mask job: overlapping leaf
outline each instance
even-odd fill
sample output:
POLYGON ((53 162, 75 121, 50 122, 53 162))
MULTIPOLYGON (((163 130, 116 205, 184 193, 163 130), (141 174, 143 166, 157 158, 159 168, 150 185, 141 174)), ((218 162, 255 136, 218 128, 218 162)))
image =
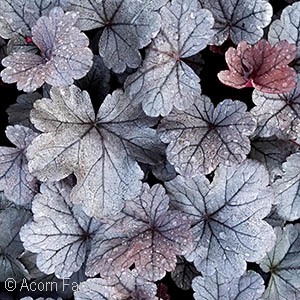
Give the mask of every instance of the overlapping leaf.
POLYGON ((215 23, 214 28, 217 32, 212 39, 211 43, 217 45, 221 45, 229 38, 236 44, 242 41, 245 41, 251 44, 255 43, 261 39, 263 35, 263 28, 267 26, 271 21, 272 13, 272 7, 268 1, 262 0, 234 0, 230 1, 224 0, 213 1, 207 0, 200 0, 202 7, 209 9, 212 13, 215 19, 215 23))
POLYGON ((274 228, 275 227, 279 227, 277 226, 283 227, 285 225, 286 221, 284 220, 278 215, 277 210, 275 205, 273 205, 270 213, 264 220, 274 228))
POLYGON ((70 203, 69 196, 72 187, 67 182, 62 182, 53 184, 49 183, 41 185, 41 193, 36 195, 32 205, 33 217, 33 222, 25 225, 20 232, 20 236, 25 248, 31 252, 38 253, 36 262, 39 269, 46 274, 50 274, 54 273, 59 278, 68 278, 75 272, 79 270, 85 261, 90 245, 90 240, 103 224, 89 217, 84 214, 81 208, 74 206, 70 203))
POLYGON ((182 257, 178 257, 177 264, 175 270, 171 273, 171 277, 175 283, 178 287, 184 290, 188 290, 191 288, 192 282, 192 281, 199 273, 194 266, 194 265, 182 257))
MULTIPOLYGON (((0 0, 0 55, 6 55, 2 81, 10 83, 16 82, 19 89, 33 91, 40 87, 42 96, 38 93, 23 94, 7 110, 9 117, 8 138, 17 148, 0 146, 0 281, 10 278, 32 282, 40 291, 19 291, 17 296, 23 300, 59 300, 73 298, 80 300, 170 299, 165 285, 159 281, 168 273, 180 289, 190 289, 193 278, 201 273, 192 283, 195 299, 220 300, 298 300, 300 296, 300 225, 285 225, 300 220, 300 109, 300 75, 295 75, 300 69, 300 4, 296 3, 285 8, 279 21, 279 13, 273 16, 274 21, 268 31, 273 9, 267 0, 94 0, 0 0), (255 106, 249 114, 243 102, 227 99, 214 105, 201 91, 198 66, 191 65, 208 43, 225 49, 232 42, 239 45, 225 55, 230 69, 218 75, 224 83, 237 88, 254 87, 253 100, 255 106), (29 205, 40 184, 42 189, 33 202, 33 222, 29 210, 17 208, 15 204, 29 205), (263 280, 258 274, 245 268, 256 268, 254 263, 261 263, 263 280), (101 53, 94 56, 88 48, 88 39, 81 30, 97 29, 88 33, 93 53, 101 53), (160 185, 147 186, 154 180, 162 181, 167 191, 160 185), (261 40, 265 27, 269 40, 261 40), (69 175, 73 182, 60 181, 69 175), (46 290, 49 283, 54 290, 46 290), (125 87, 125 93, 116 89, 125 87)), ((203 55, 206 62, 216 57, 206 51, 203 55)), ((14 298, 7 293, 0 292, 0 299, 14 298)), ((14 88, 2 83, 9 92, 14 88)), ((208 64, 203 71, 213 71, 208 64)), ((281 6, 276 2, 275 11, 281 6)))
POLYGON ((193 281, 194 298, 197 300, 233 300, 260 300, 262 295, 264 291, 264 284, 263 280, 260 275, 252 271, 246 273, 241 277, 232 279, 229 282, 225 279, 217 272, 212 276, 206 277, 196 277, 193 281))
POLYGON ((89 41, 86 35, 84 34, 74 25, 78 17, 78 13, 72 12, 64 13, 61 8, 55 7, 49 13, 49 17, 44 16, 40 17, 32 28, 32 42, 40 49, 40 54, 28 52, 16 52, 3 59, 2 63, 6 68, 1 72, 2 80, 7 83, 12 83, 17 82, 17 89, 32 92, 41 86, 46 82, 55 86, 64 86, 71 85, 74 79, 78 79, 86 75, 92 65, 92 61, 93 55, 88 46, 89 41))
POLYGON ((266 256, 263 260, 260 265, 264 272, 271 272, 271 277, 268 286, 263 296, 263 299, 274 300, 284 300, 288 299, 295 300, 299 299, 300 295, 300 284, 299 280, 300 272, 300 224, 292 225, 290 224, 282 229, 278 227, 275 230, 277 238, 275 246, 266 256))
POLYGON ((23 279, 28 277, 28 272, 24 266, 19 259, 19 256, 24 250, 22 243, 20 240, 19 233, 20 229, 31 217, 31 213, 27 210, 23 208, 9 207, 0 211, 0 281, 3 282, 9 278, 13 278, 17 282, 23 279))
POLYGON ((0 3, 0 34, 3 38, 8 39, 12 38, 16 34, 21 34, 25 40, 26 36, 31 36, 31 29, 35 24, 38 19, 42 16, 47 15, 52 8, 61 4, 65 0, 33 0, 35 1, 27 0, 2 0, 0 3))
POLYGON ((284 174, 280 179, 276 180, 273 186, 276 194, 277 202, 277 211, 281 217, 287 220, 295 220, 300 218, 300 153, 295 153, 287 158, 287 162, 283 164, 284 174))
POLYGON ((251 143, 251 148, 250 157, 259 161, 265 166, 269 173, 271 182, 272 182, 279 176, 283 174, 282 165, 283 162, 286 161, 287 157, 297 150, 297 147, 291 143, 290 143, 285 140, 274 137, 267 138, 255 138, 251 143))
POLYGON ((163 278, 167 271, 171 271, 175 269, 176 263, 176 255, 183 255, 189 252, 192 247, 192 236, 190 230, 190 223, 182 213, 168 210, 169 202, 169 197, 166 195, 163 187, 159 185, 155 185, 150 189, 148 185, 144 183, 142 194, 138 197, 132 200, 127 201, 121 217, 118 221, 113 223, 112 229, 106 232, 107 239, 93 243, 92 250, 87 263, 87 274, 92 276, 99 273, 104 276, 116 274, 134 264, 137 271, 141 276, 149 280, 154 281, 163 278))
POLYGON ((279 94, 268 94, 256 91, 253 92, 252 99, 256 106, 250 111, 256 116, 258 122, 258 126, 257 135, 264 137, 269 137, 273 135, 277 135, 280 139, 285 135, 289 134, 293 135, 293 133, 297 130, 293 127, 295 126, 296 119, 300 120, 300 74, 298 74, 296 87, 289 93, 279 94))
POLYGON ((300 37, 299 33, 300 27, 300 2, 293 3, 294 4, 283 9, 280 20, 276 20, 271 24, 268 35, 268 40, 272 43, 276 43, 276 42, 285 40, 292 44, 296 44, 297 48, 296 60, 293 65, 300 72, 300 37))
POLYGON ((39 93, 35 92, 36 93, 28 94, 23 94, 17 97, 16 101, 17 102, 11 105, 10 105, 6 111, 8 115, 8 120, 10 124, 15 125, 17 125, 16 124, 25 126, 34 130, 35 129, 33 125, 30 121, 30 112, 33 107, 33 103, 38 99, 42 98, 42 97, 39 93))
POLYGON ((72 274, 70 278, 59 279, 53 274, 48 275, 40 271, 36 265, 36 258, 38 254, 29 251, 25 251, 20 257, 20 261, 24 264, 29 273, 30 280, 27 284, 32 283, 31 287, 39 287, 39 295, 46 294, 49 290, 49 286, 51 290, 51 296, 55 295, 64 299, 68 299, 72 297, 74 293, 78 288, 79 284, 87 279, 85 275, 85 265, 82 266, 80 270, 72 274))
POLYGON ((105 300, 109 299, 122 300, 130 299, 135 300, 159 300, 155 295, 157 289, 155 284, 147 281, 141 277, 140 278, 135 270, 131 271, 124 271, 121 275, 117 275, 113 277, 105 278, 97 278, 89 279, 79 285, 79 290, 74 293, 75 300, 105 300))
POLYGON ((137 68, 141 62, 141 56, 138 49, 144 48, 159 31, 160 27, 160 17, 157 11, 167 1, 156 0, 152 1, 148 0, 144 1, 132 0, 122 0, 104 1, 100 0, 94 1, 66 0, 67 8, 80 12, 80 18, 77 25, 83 30, 88 30, 96 28, 103 28, 99 43, 99 52, 103 59, 106 66, 115 72, 120 73, 125 71, 126 67, 137 68))
POLYGON ((0 211, 1 211, 7 208, 11 207, 15 207, 15 204, 11 201, 6 198, 3 191, 1 191, 0 194, 0 211))
POLYGON ((98 101, 102 101, 107 95, 110 91, 110 84, 111 76, 110 71, 106 68, 102 59, 99 55, 94 55, 93 64, 90 70, 86 76, 75 83, 80 89, 88 91, 90 96, 92 100, 94 99, 98 101))
POLYGON ((197 0, 190 0, 184 1, 176 0, 161 9, 162 23, 162 27, 158 36, 154 39, 153 43, 147 53, 142 67, 134 74, 129 76, 125 84, 127 91, 134 102, 142 102, 145 113, 151 116, 165 115, 169 114, 173 106, 182 110, 190 106, 200 94, 201 90, 199 83, 200 79, 188 65, 182 60, 197 53, 206 47, 213 34, 212 28, 214 20, 211 14, 208 10, 200 9, 197 0))
POLYGON ((228 278, 239 277, 246 271, 246 261, 254 262, 260 259, 272 248, 275 238, 272 227, 262 220, 270 213, 273 194, 266 187, 269 183, 268 174, 264 167, 256 161, 247 160, 238 166, 232 167, 221 167, 216 170, 214 179, 211 185, 205 176, 199 175, 188 179, 178 175, 173 181, 164 183, 170 195, 172 205, 181 211, 185 212, 192 222, 192 228, 195 240, 194 250, 186 256, 188 260, 193 261, 197 269, 204 275, 210 275, 216 271, 228 278))
POLYGON ((14 54, 12 53, 19 52, 27 52, 35 54, 39 54, 39 50, 37 46, 32 42, 32 38, 29 36, 25 36, 21 34, 14 34, 7 44, 7 55, 14 54))
POLYGON ((152 172, 155 177, 159 180, 164 181, 168 181, 173 179, 177 176, 176 171, 173 165, 171 165, 167 160, 163 161, 163 162, 152 167, 152 172))
POLYGON ((124 200, 134 197, 140 192, 143 173, 137 163, 135 158, 142 162, 154 164, 157 160, 157 153, 161 148, 155 129, 148 128, 155 124, 156 120, 146 117, 139 106, 130 106, 130 100, 119 90, 107 96, 100 108, 96 117, 88 94, 74 86, 67 88, 51 88, 51 99, 43 99, 35 102, 31 120, 39 131, 44 132, 32 142, 32 146, 28 149, 29 167, 32 173, 43 181, 49 180, 54 181, 60 180, 73 172, 77 179, 77 184, 73 190, 71 198, 73 202, 81 203, 88 215, 100 217, 111 215, 121 210, 124 200))
POLYGON ((174 110, 171 114, 164 118, 160 124, 161 138, 162 141, 169 144, 167 148, 167 158, 170 163, 174 165, 177 172, 187 176, 203 173, 207 174, 213 171, 220 163, 230 165, 242 162, 246 157, 250 150, 250 142, 248 136, 254 132, 256 125, 255 119, 246 111, 247 107, 244 103, 227 99, 220 103, 215 109, 209 98, 205 96, 197 97, 195 104, 190 108, 183 111, 174 110))
POLYGON ((223 84, 239 89, 247 87, 253 87, 260 92, 275 94, 289 92, 295 88, 296 82, 296 71, 287 65, 294 60, 297 50, 296 46, 285 41, 280 41, 272 47, 267 40, 260 40, 259 42, 252 46, 243 41, 239 43, 236 49, 231 47, 225 54, 225 57, 229 70, 219 72, 217 76, 223 84))
POLYGON ((8 126, 6 130, 6 134, 8 138, 17 148, 0 146, 0 190, 4 190, 5 196, 10 200, 19 205, 26 205, 30 203, 37 191, 38 185, 37 179, 28 172, 28 162, 26 156, 25 157, 27 149, 32 140, 38 135, 29 128, 18 125, 13 126, 8 126))

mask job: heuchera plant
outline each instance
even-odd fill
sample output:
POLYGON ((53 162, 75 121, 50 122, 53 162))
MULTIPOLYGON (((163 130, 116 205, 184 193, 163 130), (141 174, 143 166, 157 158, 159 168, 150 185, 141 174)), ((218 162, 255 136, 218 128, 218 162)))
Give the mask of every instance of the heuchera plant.
POLYGON ((300 17, 300 2, 279 0, 95 0, 0 0, 0 44, 2 101, 7 114, 1 115, 3 121, 0 151, 0 277, 3 287, 0 291, 0 300, 163 300, 185 299, 206 300, 300 300, 300 17), (14 291, 6 281, 15 282, 14 291))
POLYGON ((229 68, 229 71, 221 71, 218 75, 219 80, 223 83, 238 89, 246 87, 253 87, 257 90, 262 92, 274 94, 282 93, 291 91, 295 86, 296 82, 295 79, 296 73, 294 69, 287 65, 295 59, 297 48, 296 46, 285 41, 281 41, 272 46, 267 42, 269 41, 261 40, 253 46, 249 45, 244 41, 240 42, 237 47, 237 49, 231 48, 225 53, 225 58, 229 68))

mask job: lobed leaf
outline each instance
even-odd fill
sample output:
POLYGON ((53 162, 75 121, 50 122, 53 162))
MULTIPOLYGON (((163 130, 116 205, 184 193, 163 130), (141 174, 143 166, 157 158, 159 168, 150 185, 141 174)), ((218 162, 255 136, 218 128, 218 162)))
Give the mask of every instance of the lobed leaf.
POLYGON ((8 42, 7 45, 7 55, 5 56, 18 52, 26 52, 34 54, 38 54, 39 53, 39 49, 38 48, 32 41, 31 35, 29 36, 25 36, 21 33, 15 33, 8 42))
POLYGON ((99 218, 117 213, 122 209, 125 200, 137 196, 141 189, 141 181, 143 174, 135 159, 147 163, 157 161, 157 153, 162 148, 155 130, 150 128, 157 121, 145 116, 140 107, 130 105, 130 100, 119 90, 107 96, 101 106, 96 117, 88 93, 74 86, 66 88, 51 88, 51 99, 44 99, 36 101, 31 116, 31 120, 39 131, 44 132, 34 140, 27 153, 30 171, 42 181, 56 181, 66 177, 73 172, 77 179, 77 183, 72 192, 71 201, 75 203, 81 203, 87 214, 99 218))
POLYGON ((90 70, 85 77, 77 81, 76 85, 82 90, 87 90, 92 100, 94 99, 98 101, 103 101, 109 92, 110 90, 110 84, 111 76, 110 71, 106 68, 102 59, 99 55, 94 55, 93 64, 90 70))
POLYGON ((163 181, 167 181, 171 180, 175 178, 177 174, 175 169, 173 165, 172 165, 166 160, 161 163, 153 166, 151 172, 152 170, 153 175, 159 180, 163 181))
POLYGON ((285 220, 293 221, 300 218, 300 153, 296 153, 289 156, 283 166, 284 173, 282 177, 274 182, 273 186, 275 191, 277 202, 277 211, 280 216, 285 220))
POLYGON ((74 79, 78 79, 86 75, 92 65, 93 54, 88 47, 89 42, 87 36, 81 32, 74 25, 78 17, 78 13, 70 12, 64 13, 61 8, 55 7, 49 13, 49 17, 44 16, 40 17, 32 28, 32 42, 40 49, 40 54, 28 52, 19 52, 13 53, 2 60, 2 64, 6 68, 1 72, 2 80, 7 83, 12 83, 17 82, 17 88, 26 92, 31 92, 42 86, 46 82, 54 86, 64 86, 71 85, 74 79))
POLYGON ((271 211, 267 217, 263 219, 268 223, 274 228, 275 227, 281 226, 279 227, 284 227, 286 221, 284 220, 279 216, 275 205, 273 205, 271 211))
POLYGON ((197 96, 202 92, 199 84, 200 79, 188 65, 184 62, 184 58, 190 57, 206 47, 208 42, 213 34, 212 28, 214 20, 211 14, 208 10, 200 9, 196 0, 192 0, 182 1, 176 0, 161 8, 162 27, 158 36, 154 39, 153 43, 147 53, 142 67, 135 73, 127 78, 125 85, 128 93, 135 103, 142 102, 143 109, 148 116, 156 116, 160 115, 165 116, 169 114, 173 106, 181 110, 185 109, 193 104, 197 96))
POLYGON ((105 300, 109 299, 122 300, 130 299, 135 300, 159 300, 155 295, 157 289, 155 284, 144 279, 137 274, 136 270, 131 271, 124 271, 121 275, 117 275, 112 277, 104 278, 97 278, 89 279, 79 285, 79 290, 74 293, 75 300, 105 300))
POLYGON ((24 250, 22 243, 20 240, 19 233, 20 229, 31 217, 31 213, 27 210, 23 208, 19 208, 12 206, 14 207, 8 207, 0 211, 0 281, 3 282, 9 278, 13 278, 17 282, 18 282, 25 278, 28 278, 28 272, 25 267, 19 259, 19 256, 24 250))
POLYGON ((28 94, 22 94, 17 97, 16 102, 16 103, 9 106, 6 111, 8 115, 8 118, 9 124, 14 125, 21 125, 29 128, 33 130, 35 129, 33 125, 30 121, 30 112, 33 107, 33 103, 38 99, 42 98, 42 97, 39 93, 35 92, 36 93, 28 94))
POLYGON ((221 45, 229 38, 236 44, 242 41, 246 41, 250 44, 254 44, 262 38, 263 34, 263 30, 271 21, 273 12, 272 7, 268 1, 262 0, 233 0, 229 1, 225 0, 212 1, 208 0, 199 0, 202 7, 210 10, 214 16, 215 22, 214 28, 216 32, 211 41, 212 44, 217 45, 221 45))
POLYGON ((122 0, 104 1, 100 0, 94 1, 68 0, 66 3, 67 8, 80 12, 80 17, 77 24, 83 30, 89 30, 97 28, 103 28, 99 41, 99 53, 107 67, 117 73, 121 73, 125 71, 126 67, 137 68, 141 62, 141 56, 138 50, 149 44, 152 38, 156 36, 160 28, 160 17, 157 11, 167 1, 153 0, 138 1, 136 0, 122 0))
POLYGON ((193 176, 200 173, 207 174, 211 172, 220 164, 231 165, 241 163, 250 151, 250 142, 248 136, 254 132, 256 125, 255 119, 246 110, 246 105, 239 101, 234 101, 227 99, 223 101, 215 108, 209 98, 205 96, 197 97, 195 104, 190 108, 183 111, 175 110, 161 121, 159 128, 161 135, 161 140, 165 143, 169 143, 166 151, 168 161, 175 166, 176 171, 180 174, 188 176, 193 176))
POLYGON ((228 50, 225 54, 225 57, 229 70, 219 72, 217 76, 223 84, 239 89, 247 87, 252 87, 261 92, 275 94, 289 92, 295 88, 296 82, 296 71, 287 65, 294 60, 297 50, 296 46, 285 41, 280 41, 272 47, 267 40, 261 40, 252 46, 243 41, 239 43, 236 49, 231 47, 228 50))
POLYGON ((290 224, 282 229, 278 227, 275 229, 276 235, 276 241, 275 245, 271 251, 267 253, 267 254, 260 264, 260 265, 264 272, 270 272, 271 277, 266 290, 263 295, 263 299, 274 300, 272 299, 283 300, 289 299, 294 300, 299 299, 300 293, 300 285, 299 281, 300 271, 300 261, 299 257, 300 245, 300 228, 299 224, 294 225, 290 224))
POLYGON ((139 275, 150 281, 155 281, 164 277, 167 271, 171 271, 175 269, 176 263, 176 255, 183 255, 191 250, 192 242, 192 238, 190 230, 190 223, 182 213, 168 210, 169 203, 169 199, 163 187, 157 184, 151 188, 146 184, 144 184, 142 193, 139 197, 127 201, 120 217, 117 221, 113 221, 112 229, 106 231, 106 239, 92 245, 92 250, 87 263, 87 276, 93 276, 100 272, 101 275, 106 276, 117 274, 123 270, 128 269, 133 263, 139 275))
POLYGON ((29 273, 30 279, 32 286, 39 286, 39 290, 40 294, 49 292, 49 283, 52 291, 51 296, 61 297, 64 299, 68 299, 73 297, 74 291, 78 289, 79 284, 87 279, 84 273, 86 267, 83 265, 80 270, 72 274, 70 278, 59 279, 53 274, 47 275, 40 271, 36 265, 36 258, 38 254, 26 251, 20 256, 20 261, 24 264, 29 273))
POLYGON ((253 92, 252 99, 255 105, 256 105, 251 111, 258 121, 258 125, 257 134, 263 137, 269 137, 273 135, 277 135, 280 138, 287 135, 291 135, 297 131, 295 122, 300 121, 300 74, 297 74, 296 80, 296 85, 294 89, 288 93, 278 94, 268 94, 256 91, 253 92))
POLYGON ((299 73, 300 67, 300 37, 299 33, 300 27, 300 3, 297 2, 292 5, 288 6, 284 8, 281 14, 280 20, 274 20, 271 25, 268 34, 268 40, 272 43, 276 43, 280 41, 284 41, 285 40, 292 44, 295 44, 297 47, 297 52, 295 61, 293 65, 299 73))
POLYGON ((267 186, 269 184, 268 173, 260 163, 250 160, 246 160, 238 166, 230 167, 220 167, 216 170, 213 182, 210 184, 208 180, 203 174, 190 178, 178 176, 172 181, 165 183, 166 188, 170 196, 172 206, 185 213, 192 222, 192 230, 195 241, 194 250, 185 256, 189 261, 193 261, 196 267, 203 275, 209 276, 216 271, 228 279, 241 276, 246 271, 246 261, 255 262, 262 258, 273 246, 275 238, 272 227, 262 220, 270 213, 273 194, 267 186))
POLYGON ((285 140, 277 138, 273 136, 268 138, 260 138, 258 137, 252 140, 251 146, 250 158, 257 160, 263 164, 266 168, 268 170, 271 182, 273 182, 279 176, 283 175, 282 165, 286 160, 289 155, 296 151, 297 147, 290 143, 285 140))
POLYGON ((101 223, 86 216, 78 206, 73 206, 68 198, 72 187, 65 182, 51 184, 49 183, 41 185, 40 194, 37 194, 32 204, 33 218, 33 222, 24 225, 20 232, 20 236, 25 249, 38 254, 36 262, 39 269, 46 274, 50 274, 54 273, 59 278, 69 278, 73 273, 78 271, 85 261, 89 247, 90 240, 96 232, 101 227, 101 223))
POLYGON ((11 39, 15 35, 19 35, 23 36, 24 41, 27 36, 31 36, 31 28, 41 16, 48 15, 49 11, 56 6, 60 6, 64 0, 33 0, 35 1, 27 0, 2 0, 0 3, 0 36, 6 39, 11 39))
POLYGON ((34 131, 29 128, 20 125, 8 126, 6 130, 6 134, 8 138, 17 148, 0 146, 0 190, 3 190, 6 197, 10 200, 19 205, 25 205, 30 204, 38 189, 38 182, 35 177, 30 174, 28 168, 28 162, 26 156, 27 149, 31 142, 37 135, 34 131))
POLYGON ((171 277, 172 279, 179 288, 184 290, 188 290, 191 288, 193 279, 198 275, 199 275, 199 273, 194 266, 194 265, 182 257, 178 257, 176 266, 175 270, 171 272, 171 277))
POLYGON ((197 276, 193 281, 194 298, 197 300, 229 300, 233 299, 238 300, 260 300, 262 295, 264 291, 264 284, 263 280, 260 275, 252 271, 249 271, 240 277, 232 279, 228 283, 217 271, 213 276, 205 277, 197 276))

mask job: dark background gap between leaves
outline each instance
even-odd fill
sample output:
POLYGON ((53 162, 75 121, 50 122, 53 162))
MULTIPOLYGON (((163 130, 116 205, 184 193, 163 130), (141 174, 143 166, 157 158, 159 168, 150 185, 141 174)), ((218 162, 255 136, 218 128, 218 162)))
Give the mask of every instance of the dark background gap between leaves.
MULTIPOLYGON (((239 90, 224 85, 217 79, 217 73, 228 68, 225 59, 224 54, 229 47, 234 45, 229 42, 225 42, 217 51, 221 53, 216 53, 209 47, 201 51, 201 55, 197 54, 195 60, 200 61, 195 64, 187 60, 186 62, 199 74, 198 68, 201 67, 200 75, 201 81, 202 93, 210 97, 215 106, 224 99, 241 100, 248 105, 248 110, 253 107, 252 96, 253 88, 247 88, 239 90)), ((23 94, 17 90, 15 84, 5 84, 0 79, 0 142, 1 146, 13 146, 6 137, 5 130, 8 125, 8 118, 6 110, 10 105, 15 103, 18 95, 23 94)), ((170 300, 181 299, 193 299, 193 292, 191 289, 187 291, 178 288, 173 281, 169 273, 163 279, 159 281, 158 288, 163 284, 167 287, 168 293, 170 300)), ((7 293, 5 289, 4 283, 0 283, 0 300, 8 300, 19 299, 20 295, 16 291, 13 293, 7 293)), ((273 7, 273 16, 277 16, 288 4, 283 0, 268 0, 273 7)), ((267 285, 269 278, 269 274, 264 273, 255 263, 248 263, 248 269, 254 270, 261 275, 267 285)), ((110 92, 118 88, 122 88, 117 79, 117 75, 111 71, 110 92)), ((147 182, 151 185, 157 183, 157 179, 150 174, 147 178, 147 182)), ((100 30, 85 32, 91 40, 97 40, 94 34, 100 30)), ((93 106, 97 111, 100 105, 99 100, 92 97, 93 106)), ((40 293, 37 297, 41 296, 46 297, 51 297, 51 293, 47 294, 40 293)), ((286 223, 299 223, 299 220, 286 223)), ((144 51, 142 48, 141 53, 144 57, 144 51)), ((0 66, 0 70, 2 70, 3 66, 0 66)), ((162 300, 169 300, 162 298, 162 300)), ((22 297, 26 296, 22 294, 22 297)))

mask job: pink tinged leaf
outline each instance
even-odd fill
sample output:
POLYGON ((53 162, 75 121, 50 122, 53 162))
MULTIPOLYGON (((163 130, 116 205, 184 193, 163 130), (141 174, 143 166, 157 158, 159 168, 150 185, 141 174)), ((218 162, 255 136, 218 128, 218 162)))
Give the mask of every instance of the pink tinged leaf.
POLYGON ((168 287, 164 284, 160 282, 159 281, 158 286, 157 295, 159 300, 170 300, 170 297, 168 293, 168 287))
POLYGON ((231 48, 226 52, 225 57, 229 70, 218 72, 218 79, 224 84, 239 89, 246 87, 254 87, 256 90, 267 93, 282 93, 291 91, 295 87, 296 81, 296 71, 287 65, 295 58, 297 47, 294 45, 290 44, 286 41, 279 42, 273 46, 269 44, 266 40, 261 40, 253 46, 252 46, 243 41, 239 43, 236 49, 231 48))
POLYGON ((252 81, 253 80, 249 80, 246 85, 245 87, 252 87, 250 88, 254 87, 252 81))
POLYGON ((25 52, 24 53, 20 52, 21 53, 14 53, 6 57, 2 60, 2 64, 5 68, 1 73, 2 80, 7 83, 13 83, 17 82, 17 88, 26 92, 31 92, 35 90, 41 86, 45 81, 45 68, 42 57, 33 53, 29 53, 25 52))
POLYGON ((38 189, 38 182, 35 177, 30 174, 28 168, 28 162, 25 155, 30 142, 38 135, 30 129, 26 127, 18 125, 14 126, 8 126, 6 130, 6 135, 11 142, 16 145, 16 148, 8 147, 0 147, 0 190, 4 190, 5 196, 10 200, 19 205, 27 205, 31 202, 38 189))
POLYGON ((156 296, 157 287, 154 283, 146 280, 137 274, 136 270, 129 271, 129 270, 119 275, 115 275, 111 277, 101 278, 97 278, 89 279, 79 285, 79 289, 74 294, 76 300, 95 300, 93 299, 101 300, 112 299, 121 300, 125 299, 140 300, 159 300, 156 296))
POLYGON ((92 245, 92 249, 87 264, 87 275, 93 276, 98 273, 105 276, 127 269, 134 263, 137 272, 143 277, 149 280, 154 281, 163 278, 166 272, 174 270, 176 265, 176 255, 183 255, 189 252, 192 246, 192 238, 190 228, 190 223, 182 213, 168 210, 169 199, 161 185, 155 185, 150 189, 148 185, 144 184, 142 194, 138 197, 132 200, 127 201, 120 219, 114 223, 112 229, 106 231, 107 241, 92 245))
POLYGON ((79 14, 68 12, 65 14, 61 8, 57 7, 51 10, 48 17, 44 16, 40 17, 32 29, 32 40, 42 54, 38 55, 33 53, 23 52, 14 53, 4 59, 2 63, 6 68, 0 73, 4 82, 11 83, 17 82, 17 89, 31 92, 42 86, 45 82, 54 86, 62 86, 71 85, 74 79, 78 79, 86 75, 92 65, 93 54, 88 47, 88 38, 74 26, 79 14))

